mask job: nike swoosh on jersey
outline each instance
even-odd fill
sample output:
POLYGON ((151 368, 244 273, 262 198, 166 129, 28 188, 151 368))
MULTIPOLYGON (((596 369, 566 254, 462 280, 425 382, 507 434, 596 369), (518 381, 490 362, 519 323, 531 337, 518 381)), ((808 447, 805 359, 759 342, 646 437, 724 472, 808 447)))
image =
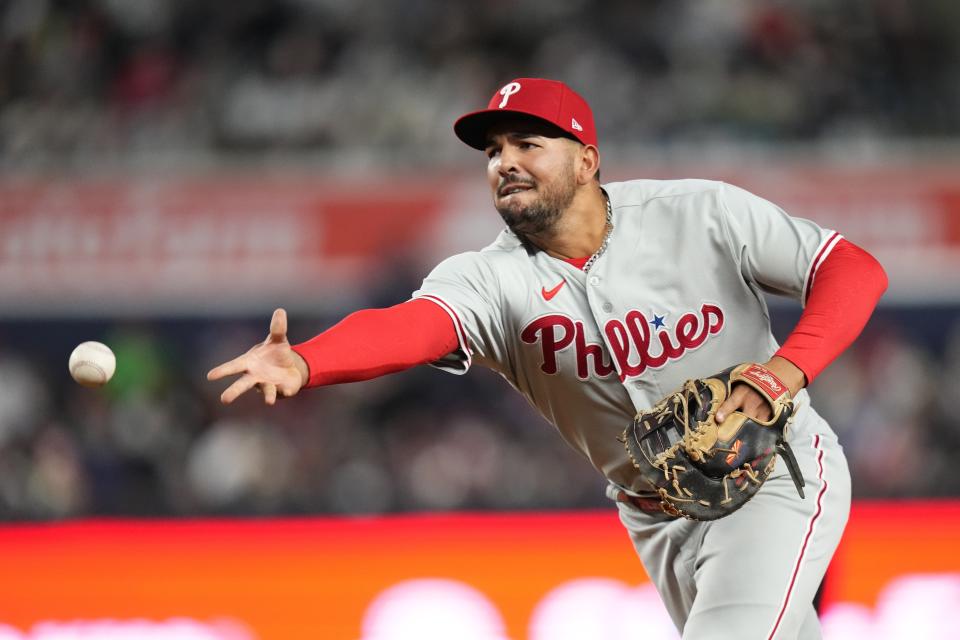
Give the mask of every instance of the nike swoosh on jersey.
POLYGON ((566 282, 565 278, 557 285, 548 291, 544 286, 541 291, 543 298, 548 301, 552 299, 556 295, 566 282))

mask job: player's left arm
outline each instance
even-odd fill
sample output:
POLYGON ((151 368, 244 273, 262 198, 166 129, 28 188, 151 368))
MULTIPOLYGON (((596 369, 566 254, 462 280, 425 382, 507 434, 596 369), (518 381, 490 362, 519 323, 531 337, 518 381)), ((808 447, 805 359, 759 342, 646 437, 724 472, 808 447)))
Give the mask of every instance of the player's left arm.
MULTIPOLYGON (((753 209, 748 223, 753 222, 768 242, 773 238, 781 238, 787 246, 794 245, 795 252, 783 252, 784 247, 771 242, 787 259, 778 258, 774 252, 755 251, 753 256, 745 257, 745 269, 761 282, 767 277, 766 288, 797 294, 806 304, 798 322, 782 346, 770 360, 763 364, 787 386, 793 396, 806 386, 851 344, 862 330, 887 286, 887 276, 879 262, 866 251, 836 234, 821 230, 810 222, 791 218, 765 201, 738 189, 734 197, 753 209), (818 232, 826 236, 819 242, 813 242, 818 232), (805 271, 795 268, 808 261, 805 271)), ((765 420, 769 418, 769 407, 759 394, 742 384, 736 388, 716 413, 719 422, 733 410, 765 420)))

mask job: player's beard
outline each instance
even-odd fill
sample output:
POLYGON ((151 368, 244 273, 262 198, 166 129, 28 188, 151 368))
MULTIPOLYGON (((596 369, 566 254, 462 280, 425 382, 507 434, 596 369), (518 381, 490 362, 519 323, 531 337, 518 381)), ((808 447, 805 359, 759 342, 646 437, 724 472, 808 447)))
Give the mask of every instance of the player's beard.
MULTIPOLYGON (((536 236, 540 237, 551 236, 556 225, 563 213, 573 202, 576 192, 576 184, 572 161, 553 182, 538 189, 539 197, 530 204, 522 204, 513 198, 506 204, 496 204, 497 209, 507 226, 518 236, 536 236)), ((512 181, 507 180, 506 184, 516 183, 532 186, 530 182, 518 180, 512 181)))

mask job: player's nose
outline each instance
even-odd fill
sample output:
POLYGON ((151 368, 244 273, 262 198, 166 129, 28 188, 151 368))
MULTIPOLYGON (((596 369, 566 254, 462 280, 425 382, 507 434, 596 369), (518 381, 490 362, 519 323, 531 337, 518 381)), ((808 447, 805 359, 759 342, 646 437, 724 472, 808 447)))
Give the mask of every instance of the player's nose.
POLYGON ((505 146, 501 151, 497 159, 497 172, 503 177, 513 174, 519 173, 520 169, 518 159, 518 154, 514 151, 505 146))

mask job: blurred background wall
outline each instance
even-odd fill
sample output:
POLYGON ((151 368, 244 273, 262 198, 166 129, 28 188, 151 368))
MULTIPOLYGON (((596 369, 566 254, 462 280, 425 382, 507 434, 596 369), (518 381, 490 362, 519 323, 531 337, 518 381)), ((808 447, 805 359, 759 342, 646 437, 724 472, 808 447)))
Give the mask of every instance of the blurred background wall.
MULTIPOLYGON (((605 181, 641 177, 704 177, 734 181, 873 250, 890 272, 891 289, 861 339, 811 389, 818 407, 834 425, 851 457, 855 497, 957 496, 960 479, 951 469, 960 449, 960 426, 952 401, 960 387, 960 4, 946 0, 513 2, 325 0, 6 0, 0 6, 0 518, 14 520, 106 515, 305 514, 603 506, 602 481, 501 379, 478 370, 462 379, 422 368, 366 383, 314 391, 268 410, 249 397, 226 409, 217 403, 223 385, 206 383, 204 371, 262 339, 274 306, 290 310, 292 340, 307 339, 356 308, 403 302, 439 258, 492 241, 500 225, 482 178, 484 160, 451 135, 455 116, 484 104, 494 89, 514 77, 533 75, 565 79, 592 103, 598 123, 605 181), (120 361, 114 381, 99 393, 77 387, 67 375, 66 358, 74 344, 92 338, 111 344, 120 361)), ((795 302, 772 300, 775 327, 781 339, 800 313, 795 302)))

